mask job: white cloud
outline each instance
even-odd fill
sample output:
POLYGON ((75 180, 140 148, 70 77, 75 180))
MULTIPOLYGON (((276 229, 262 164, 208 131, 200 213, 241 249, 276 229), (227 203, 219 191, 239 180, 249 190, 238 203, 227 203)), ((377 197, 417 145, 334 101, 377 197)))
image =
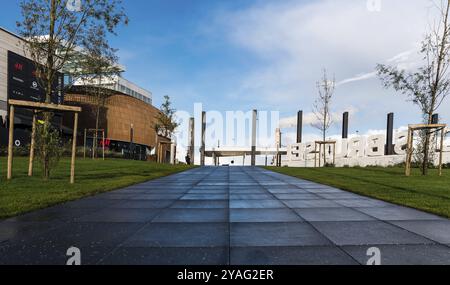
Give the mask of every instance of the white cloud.
POLYGON ((377 79, 374 70, 377 63, 386 63, 395 64, 402 68, 410 69, 417 65, 417 47, 424 35, 434 14, 432 1, 428 0, 383 0, 380 13, 367 10, 366 1, 360 0, 323 0, 309 2, 294 1, 259 2, 254 6, 244 10, 225 13, 220 18, 221 31, 231 43, 257 59, 258 64, 242 74, 241 84, 228 96, 232 100, 238 100, 268 106, 281 111, 295 113, 297 109, 310 110, 317 94, 316 81, 320 78, 322 69, 327 68, 330 74, 334 74, 339 84, 333 102, 333 108, 341 110, 348 106, 356 106, 359 111, 353 120, 355 128, 363 130, 380 125, 386 112, 396 112, 402 124, 414 122, 420 119, 418 110, 410 103, 405 103, 405 96, 395 95, 392 90, 385 90, 377 79))
POLYGON ((342 85, 359 81, 375 78, 377 76, 377 72, 374 71, 372 72, 361 74, 359 74, 351 78, 345 79, 336 83, 336 87, 338 87, 342 85))

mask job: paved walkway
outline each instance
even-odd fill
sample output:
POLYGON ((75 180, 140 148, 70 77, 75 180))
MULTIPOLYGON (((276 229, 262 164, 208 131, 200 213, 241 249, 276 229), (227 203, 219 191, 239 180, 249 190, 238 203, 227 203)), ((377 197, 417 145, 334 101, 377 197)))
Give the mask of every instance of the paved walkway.
POLYGON ((383 264, 450 264, 450 221, 436 216, 360 196, 329 187, 285 176, 257 168, 201 168, 128 188, 69 203, 0 222, 0 264, 66 264, 66 250, 73 246, 81 249, 82 264, 147 264, 206 265, 339 264, 367 264, 367 250, 371 247, 379 247, 383 264))

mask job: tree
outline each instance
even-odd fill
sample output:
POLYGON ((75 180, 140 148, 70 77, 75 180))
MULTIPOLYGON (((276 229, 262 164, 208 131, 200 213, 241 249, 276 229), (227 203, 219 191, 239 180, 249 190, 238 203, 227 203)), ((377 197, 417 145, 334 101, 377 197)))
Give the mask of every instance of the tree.
POLYGON ((77 62, 81 68, 73 70, 76 72, 81 72, 78 77, 85 88, 86 93, 94 97, 95 99, 95 107, 94 111, 95 119, 95 130, 93 144, 93 150, 92 157, 96 158, 97 153, 98 133, 100 121, 101 109, 105 106, 106 100, 108 97, 114 94, 114 90, 110 89, 106 85, 122 72, 122 68, 119 67, 118 62, 118 58, 116 54, 117 50, 110 47, 106 38, 106 34, 100 29, 93 29, 88 35, 86 45, 87 48, 79 53, 80 58, 77 62))
POLYGON ((334 94, 335 86, 335 79, 331 80, 328 79, 327 71, 324 68, 323 75, 321 81, 317 82, 317 87, 319 95, 314 104, 313 108, 313 112, 316 118, 316 122, 312 123, 312 126, 320 131, 324 142, 326 141, 327 132, 332 125, 333 124, 331 111, 330 110, 331 101, 334 94))
POLYGON ((157 118, 157 122, 155 125, 155 130, 157 134, 166 138, 172 138, 172 136, 179 124, 175 119, 176 110, 172 108, 172 104, 170 100, 170 96, 164 96, 164 101, 158 114, 157 118))
MULTIPOLYGON (((123 22, 127 24, 128 20, 121 5, 122 0, 78 0, 74 2, 79 5, 72 6, 73 0, 21 0, 22 21, 17 23, 20 35, 28 41, 24 49, 35 63, 36 73, 40 87, 45 91, 44 103, 51 103, 53 88, 58 72, 61 72, 68 61, 76 67, 76 48, 88 49, 89 36, 100 30, 106 33, 115 34, 116 27, 123 22)), ((51 125, 51 119, 53 115, 50 111, 43 114, 44 120, 42 133, 45 138, 41 140, 44 172, 44 180, 49 178, 51 166, 49 162, 52 151, 48 149, 51 145, 49 139, 49 133, 53 132, 51 125)))
MULTIPOLYGON (((396 90, 407 96, 407 98, 420 108, 423 119, 426 124, 431 124, 433 115, 440 107, 450 92, 450 80, 449 76, 450 56, 450 25, 449 20, 450 0, 442 2, 439 8, 440 18, 436 24, 430 30, 423 41, 420 52, 423 56, 423 65, 413 72, 409 72, 402 70, 395 66, 377 65, 378 74, 386 88, 392 87, 396 90)), ((421 148, 423 151, 422 160, 422 174, 427 175, 430 159, 432 135, 429 131, 424 131, 422 135, 423 146, 421 148)))

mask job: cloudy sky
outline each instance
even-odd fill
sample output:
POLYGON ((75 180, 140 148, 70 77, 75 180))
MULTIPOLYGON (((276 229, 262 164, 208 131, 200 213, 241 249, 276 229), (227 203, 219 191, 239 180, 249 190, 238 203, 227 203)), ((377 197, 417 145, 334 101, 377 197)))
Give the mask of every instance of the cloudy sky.
MULTIPOLYGON (((339 113, 351 111, 350 131, 363 133, 386 128, 386 113, 396 112, 396 127, 420 121, 419 109, 411 103, 402 95, 384 89, 374 73, 376 63, 388 63, 411 69, 415 68, 418 59, 417 48, 430 25, 436 18, 434 2, 427 0, 294 0, 230 0, 224 1, 202 0, 125 0, 125 5, 131 21, 129 26, 121 28, 117 37, 111 39, 111 43, 120 50, 121 63, 127 67, 125 77, 152 91, 154 96, 155 105, 159 105, 163 96, 167 94, 171 96, 177 109, 193 112, 193 103, 202 102, 206 110, 230 111, 255 109, 281 112, 283 127, 289 127, 291 118, 300 109, 310 113, 317 93, 315 85, 325 67, 338 83, 332 107, 334 112, 339 113)), ((17 1, 6 1, 0 12, 0 25, 14 31, 16 19, 20 17, 17 1)), ((449 99, 441 107, 440 114, 447 122, 450 117, 449 99)), ((306 125, 307 138, 312 138, 318 132, 306 125)), ((335 134, 340 133, 340 123, 337 122, 330 133, 335 134)), ((291 129, 286 129, 286 139, 292 138, 291 129)))

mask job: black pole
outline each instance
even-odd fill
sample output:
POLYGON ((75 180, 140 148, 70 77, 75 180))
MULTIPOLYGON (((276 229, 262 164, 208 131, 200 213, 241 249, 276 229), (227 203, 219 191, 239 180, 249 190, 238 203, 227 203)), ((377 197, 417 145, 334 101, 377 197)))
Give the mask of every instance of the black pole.
POLYGON ((387 128, 386 143, 386 147, 385 154, 388 155, 393 155, 394 153, 393 137, 394 135, 394 113, 389 113, 387 117, 387 128))
POLYGON ((433 114, 432 119, 432 124, 439 124, 439 114, 433 114))
POLYGON ((348 139, 348 135, 349 127, 348 129, 349 123, 349 113, 347 112, 346 111, 343 115, 343 121, 342 134, 342 138, 344 139, 348 139))
POLYGON ((299 111, 298 113, 297 120, 297 143, 302 143, 302 139, 303 121, 303 111, 299 111))

